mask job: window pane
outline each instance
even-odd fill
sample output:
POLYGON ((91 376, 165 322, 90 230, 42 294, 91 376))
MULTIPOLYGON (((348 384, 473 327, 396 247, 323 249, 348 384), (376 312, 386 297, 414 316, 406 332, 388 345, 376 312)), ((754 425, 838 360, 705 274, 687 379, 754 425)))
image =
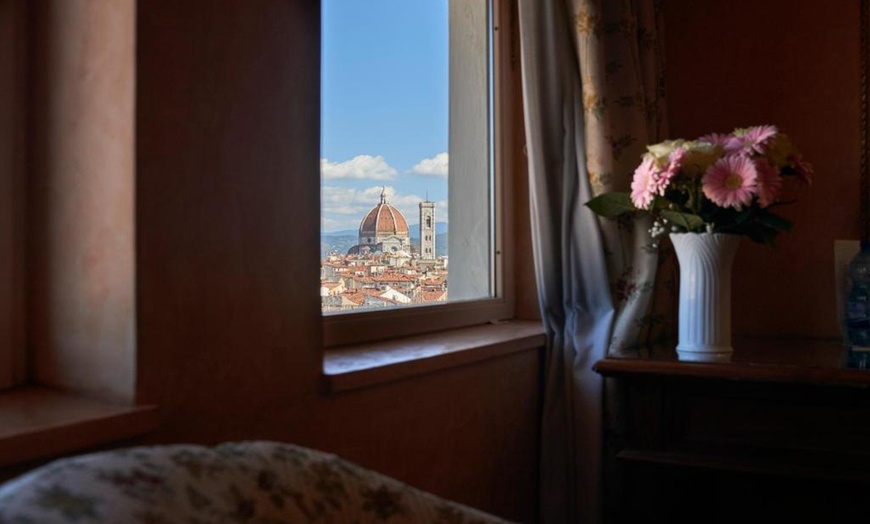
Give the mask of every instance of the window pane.
POLYGON ((323 0, 321 290, 324 313, 434 304, 493 296, 493 216, 490 125, 489 9, 486 0, 323 0))

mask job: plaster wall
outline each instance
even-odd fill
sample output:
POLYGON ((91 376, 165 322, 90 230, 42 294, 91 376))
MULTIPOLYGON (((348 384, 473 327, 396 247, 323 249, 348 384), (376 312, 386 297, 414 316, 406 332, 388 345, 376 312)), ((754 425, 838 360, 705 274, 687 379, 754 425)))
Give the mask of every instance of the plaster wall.
POLYGON ((473 365, 341 394, 323 393, 321 386, 322 336, 319 291, 319 12, 316 1, 231 2, 152 0, 137 4, 136 104, 137 352, 138 399, 160 406, 162 423, 149 442, 203 442, 263 438, 294 442, 333 452, 420 487, 516 520, 535 520, 539 364, 537 351, 515 354, 473 365))
POLYGON ((668 117, 671 137, 693 138, 706 133, 759 124, 775 124, 785 131, 817 170, 813 186, 793 192, 798 203, 781 208, 782 215, 794 222, 794 230, 777 237, 775 250, 744 240, 735 261, 733 280, 733 331, 737 334, 837 337, 833 247, 834 239, 858 239, 860 232, 859 215, 860 117, 859 2, 818 2, 810 0, 715 0, 699 4, 690 0, 669 0, 664 3, 666 36, 668 117))
POLYGON ((134 395, 135 336, 134 231, 133 217, 134 147, 133 109, 135 82, 134 43, 134 1, 96 2, 84 0, 46 0, 29 4, 32 57, 29 70, 21 75, 31 80, 28 133, 31 147, 28 159, 28 266, 29 326, 27 343, 34 358, 31 372, 40 383, 130 401, 134 395))
MULTIPOLYGON (((0 27, 23 32, 0 34, 0 42, 18 42, 29 51, 25 60, 19 48, 0 47, 0 81, 0 107, 16 117, 0 121, 0 166, 17 171, 28 205, 6 193, 0 195, 22 210, 0 215, 0 227, 26 231, 28 313, 25 343, 35 357, 29 365, 32 382, 101 397, 158 405, 160 428, 140 440, 116 445, 267 439, 292 442, 335 453, 426 490, 519 521, 533 521, 536 513, 540 367, 538 351, 530 350, 447 370, 342 393, 325 393, 321 382, 323 341, 319 292, 319 167, 320 25, 318 3, 304 0, 230 2, 161 0, 104 2, 81 0, 0 1, 0 27)), ((515 262, 530 280, 531 258, 524 250, 515 262)), ((532 291, 527 290, 521 311, 537 314, 532 291)), ((516 227, 528 229, 527 209, 520 202, 516 227)), ((15 258, 1 270, 20 271, 15 258)), ((0 479, 21 470, 0 470, 0 479)))

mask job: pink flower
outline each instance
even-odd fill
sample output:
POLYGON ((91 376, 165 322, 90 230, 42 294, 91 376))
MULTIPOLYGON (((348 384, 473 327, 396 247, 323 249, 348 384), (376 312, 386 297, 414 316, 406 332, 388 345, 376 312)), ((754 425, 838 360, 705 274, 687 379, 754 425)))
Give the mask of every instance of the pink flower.
POLYGON ((663 169, 658 171, 653 174, 653 183, 654 193, 664 197, 665 191, 681 168, 683 159, 687 150, 683 147, 679 147, 670 153, 667 166, 663 169))
POLYGON ((698 141, 706 142, 715 145, 720 146, 724 155, 732 155, 741 151, 743 146, 742 141, 731 134, 710 133, 699 138, 698 141))
POLYGON ((655 158, 647 155, 635 171, 631 185, 631 199, 634 205, 640 209, 648 209, 653 199, 656 192, 656 175, 655 158))
POLYGON ((741 142, 744 153, 748 155, 755 154, 764 154, 768 145, 778 132, 778 129, 772 125, 762 125, 744 129, 737 137, 741 142))
POLYGON ((742 206, 750 204, 756 191, 758 175, 754 166, 748 158, 741 156, 727 156, 720 159, 709 168, 702 179, 703 194, 714 203, 722 207, 733 207, 739 210, 742 206))
POLYGON ((814 171, 812 167, 808 162, 804 161, 800 154, 795 154, 787 160, 794 166, 794 169, 798 179, 798 180, 806 185, 811 185, 814 174, 814 171))
POLYGON ((758 202, 761 207, 764 208, 775 202, 778 197, 782 184, 782 178, 780 175, 779 170, 764 158, 761 158, 753 163, 757 173, 758 202))

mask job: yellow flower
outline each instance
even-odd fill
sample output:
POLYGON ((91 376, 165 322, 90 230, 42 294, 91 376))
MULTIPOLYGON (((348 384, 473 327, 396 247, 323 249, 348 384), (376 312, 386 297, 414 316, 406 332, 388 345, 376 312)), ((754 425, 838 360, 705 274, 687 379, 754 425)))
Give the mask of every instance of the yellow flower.
POLYGON ((657 144, 646 146, 649 153, 655 161, 657 167, 664 167, 668 162, 671 152, 680 147, 686 142, 680 138, 676 140, 667 140, 657 144))
POLYGON ((711 165, 721 156, 721 147, 707 142, 697 141, 691 141, 684 144, 686 151, 683 156, 682 169, 686 176, 695 177, 701 176, 707 169, 711 165))
POLYGON ((772 164, 780 168, 785 167, 788 163, 788 158, 796 152, 787 135, 781 133, 777 133, 772 140, 767 153, 768 157, 772 164))

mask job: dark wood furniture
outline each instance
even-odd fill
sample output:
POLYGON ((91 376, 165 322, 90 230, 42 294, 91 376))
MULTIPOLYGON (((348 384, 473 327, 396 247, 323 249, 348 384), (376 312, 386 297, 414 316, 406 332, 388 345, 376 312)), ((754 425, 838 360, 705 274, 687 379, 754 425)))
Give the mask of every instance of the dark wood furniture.
POLYGON ((836 341, 736 339, 731 362, 709 363, 680 362, 674 352, 664 356, 626 359, 608 358, 595 363, 595 370, 606 378, 604 453, 605 522, 754 522, 764 518, 777 522, 841 522, 851 517, 870 518, 870 371, 848 367, 844 348, 836 341))

